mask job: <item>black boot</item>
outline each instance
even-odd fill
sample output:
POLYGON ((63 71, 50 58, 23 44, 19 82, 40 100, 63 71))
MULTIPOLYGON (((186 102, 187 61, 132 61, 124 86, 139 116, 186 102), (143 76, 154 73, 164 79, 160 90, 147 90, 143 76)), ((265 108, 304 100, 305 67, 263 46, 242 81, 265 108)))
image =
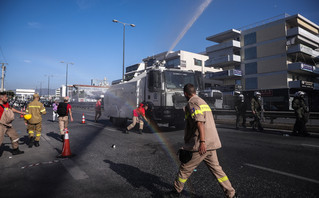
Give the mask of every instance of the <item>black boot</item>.
POLYGON ((34 144, 35 147, 39 147, 40 146, 39 141, 35 141, 34 144))
POLYGON ((25 153, 23 152, 25 151, 20 151, 19 148, 14 149, 12 151, 12 155, 17 155, 25 153))
POLYGON ((141 128, 139 131, 139 134, 142 134, 143 130, 141 128))
POLYGON ((64 135, 61 135, 60 138, 61 138, 61 142, 64 142, 64 135))
POLYGON ((34 137, 30 137, 29 143, 28 145, 29 149, 30 147, 31 149, 34 144, 35 137, 34 139, 34 137))

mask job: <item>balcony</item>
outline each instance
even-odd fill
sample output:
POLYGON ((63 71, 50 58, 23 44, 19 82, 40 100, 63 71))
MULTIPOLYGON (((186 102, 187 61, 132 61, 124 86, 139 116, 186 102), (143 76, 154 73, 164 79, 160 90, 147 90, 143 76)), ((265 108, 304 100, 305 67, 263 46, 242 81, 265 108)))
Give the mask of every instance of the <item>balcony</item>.
POLYGON ((236 64, 241 63, 241 57, 238 55, 234 55, 228 55, 216 58, 211 58, 206 61, 205 62, 205 66, 208 67, 224 67, 236 64))
POLYGON ((242 75, 242 71, 241 70, 231 69, 232 70, 227 70, 218 72, 210 73, 207 74, 208 78, 213 79, 220 79, 218 80, 225 79, 238 78, 239 76, 239 79, 242 75))
POLYGON ((296 80, 298 81, 289 81, 289 88, 303 88, 314 89, 314 83, 312 82, 300 80, 296 80))
POLYGON ((294 45, 288 46, 287 54, 303 53, 304 54, 309 56, 314 59, 319 59, 319 52, 314 50, 311 48, 301 44, 296 44, 298 45, 294 45))
POLYGON ((303 37, 312 42, 316 43, 318 46, 319 42, 319 37, 311 33, 300 27, 297 27, 287 30, 287 37, 290 37, 299 35, 303 37))
POLYGON ((294 63, 288 64, 288 71, 294 73, 308 75, 315 76, 319 76, 319 68, 318 68, 314 66, 299 62, 294 63))
POLYGON ((229 41, 215 45, 211 46, 206 48, 206 52, 207 54, 211 52, 213 52, 224 49, 229 48, 235 48, 239 49, 241 48, 240 43, 239 41, 238 41, 233 40, 229 41))

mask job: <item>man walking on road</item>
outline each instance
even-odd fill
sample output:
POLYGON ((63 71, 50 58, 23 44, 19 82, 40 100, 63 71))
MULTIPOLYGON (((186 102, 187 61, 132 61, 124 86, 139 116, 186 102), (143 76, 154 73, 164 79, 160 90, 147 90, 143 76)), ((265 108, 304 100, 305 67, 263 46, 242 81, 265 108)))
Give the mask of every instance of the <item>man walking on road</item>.
POLYGON ((53 117, 52 121, 55 122, 55 118, 58 117, 57 111, 58 105, 58 100, 56 99, 52 105, 53 109, 52 108, 53 112, 53 117))
POLYGON ((59 119, 59 126, 61 138, 61 141, 64 141, 64 134, 67 129, 69 121, 69 115, 70 117, 70 121, 73 122, 72 110, 70 109, 72 108, 70 104, 68 103, 69 99, 68 95, 67 97, 64 97, 64 102, 61 102, 59 103, 57 112, 59 116, 58 121, 59 119))
POLYGON ((100 99, 96 102, 95 109, 95 122, 97 122, 101 115, 101 107, 102 109, 101 99, 100 99))
POLYGON ((12 144, 12 149, 13 147, 12 154, 14 155, 23 154, 24 152, 25 151, 20 151, 18 145, 19 137, 17 133, 13 127, 11 123, 12 122, 14 118, 14 114, 13 113, 25 114, 26 113, 22 112, 10 107, 9 103, 7 102, 8 98, 6 93, 1 91, 0 96, 0 157, 2 154, 2 144, 4 137, 5 133, 6 134, 10 137, 12 144), (3 117, 6 116, 11 113, 9 112, 12 111, 11 114, 13 114, 13 116, 10 121, 7 116, 7 118, 3 117))
POLYGON ((235 103, 236 119, 236 129, 239 129, 240 121, 240 117, 242 117, 242 125, 245 129, 246 127, 246 105, 244 99, 244 95, 239 93, 240 94, 236 95, 235 103))
POLYGON ((294 109, 296 117, 296 120, 294 126, 292 135, 296 135, 307 136, 309 135, 306 128, 306 124, 308 120, 308 118, 307 114, 309 111, 308 106, 307 108, 305 100, 304 98, 305 94, 303 91, 299 91, 295 93, 295 96, 292 102, 292 108, 294 109))
POLYGON ((31 114, 31 119, 27 120, 26 119, 27 124, 27 128, 29 135, 29 148, 32 148, 33 145, 37 147, 41 146, 40 145, 39 143, 41 134, 42 126, 42 115, 44 115, 46 114, 46 110, 41 102, 39 102, 40 98, 39 94, 35 93, 33 96, 33 101, 27 105, 26 113, 31 114))
POLYGON ((210 108, 204 100, 197 96, 195 87, 191 84, 186 84, 184 87, 184 94, 188 102, 187 106, 185 108, 185 113, 186 125, 184 139, 185 144, 182 148, 182 150, 187 152, 192 155, 188 162, 183 160, 182 160, 177 177, 174 183, 174 190, 165 195, 168 197, 179 197, 187 180, 196 167, 203 161, 205 162, 211 172, 215 176, 223 190, 226 197, 231 198, 237 197, 235 190, 232 186, 227 176, 224 172, 219 164, 216 150, 222 147, 215 124, 212 112, 210 108))
POLYGON ((251 109, 254 116, 254 120, 250 122, 251 126, 252 126, 253 130, 263 131, 263 128, 261 124, 262 114, 263 109, 261 96, 260 92, 256 91, 254 92, 254 96, 251 101, 251 109))

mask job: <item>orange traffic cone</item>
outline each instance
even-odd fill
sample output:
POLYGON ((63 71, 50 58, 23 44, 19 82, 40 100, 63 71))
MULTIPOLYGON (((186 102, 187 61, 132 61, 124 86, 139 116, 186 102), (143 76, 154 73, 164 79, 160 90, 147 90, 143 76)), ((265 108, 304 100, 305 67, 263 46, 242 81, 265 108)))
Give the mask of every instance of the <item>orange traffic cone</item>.
MULTIPOLYGON (((20 118, 23 118, 23 114, 20 114, 20 118)), ((23 109, 21 107, 21 112, 23 112, 23 109)))
POLYGON ((83 112, 82 119, 82 124, 85 124, 85 117, 83 112))
POLYGON ((63 149, 61 155, 57 156, 60 157, 65 158, 75 156, 71 154, 69 139, 68 129, 66 127, 64 137, 63 149))

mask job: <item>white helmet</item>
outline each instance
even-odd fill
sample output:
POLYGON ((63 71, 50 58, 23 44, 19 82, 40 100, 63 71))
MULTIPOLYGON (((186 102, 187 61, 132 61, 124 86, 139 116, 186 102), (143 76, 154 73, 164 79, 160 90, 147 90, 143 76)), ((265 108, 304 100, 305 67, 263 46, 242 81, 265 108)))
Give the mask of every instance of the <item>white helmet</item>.
POLYGON ((305 92, 301 91, 299 91, 295 93, 296 98, 297 97, 301 97, 305 95, 305 92))
POLYGON ((234 96, 239 96, 241 94, 240 91, 234 91, 234 96))
POLYGON ((261 96, 261 93, 257 91, 254 92, 254 96, 258 97, 256 96, 261 96))

